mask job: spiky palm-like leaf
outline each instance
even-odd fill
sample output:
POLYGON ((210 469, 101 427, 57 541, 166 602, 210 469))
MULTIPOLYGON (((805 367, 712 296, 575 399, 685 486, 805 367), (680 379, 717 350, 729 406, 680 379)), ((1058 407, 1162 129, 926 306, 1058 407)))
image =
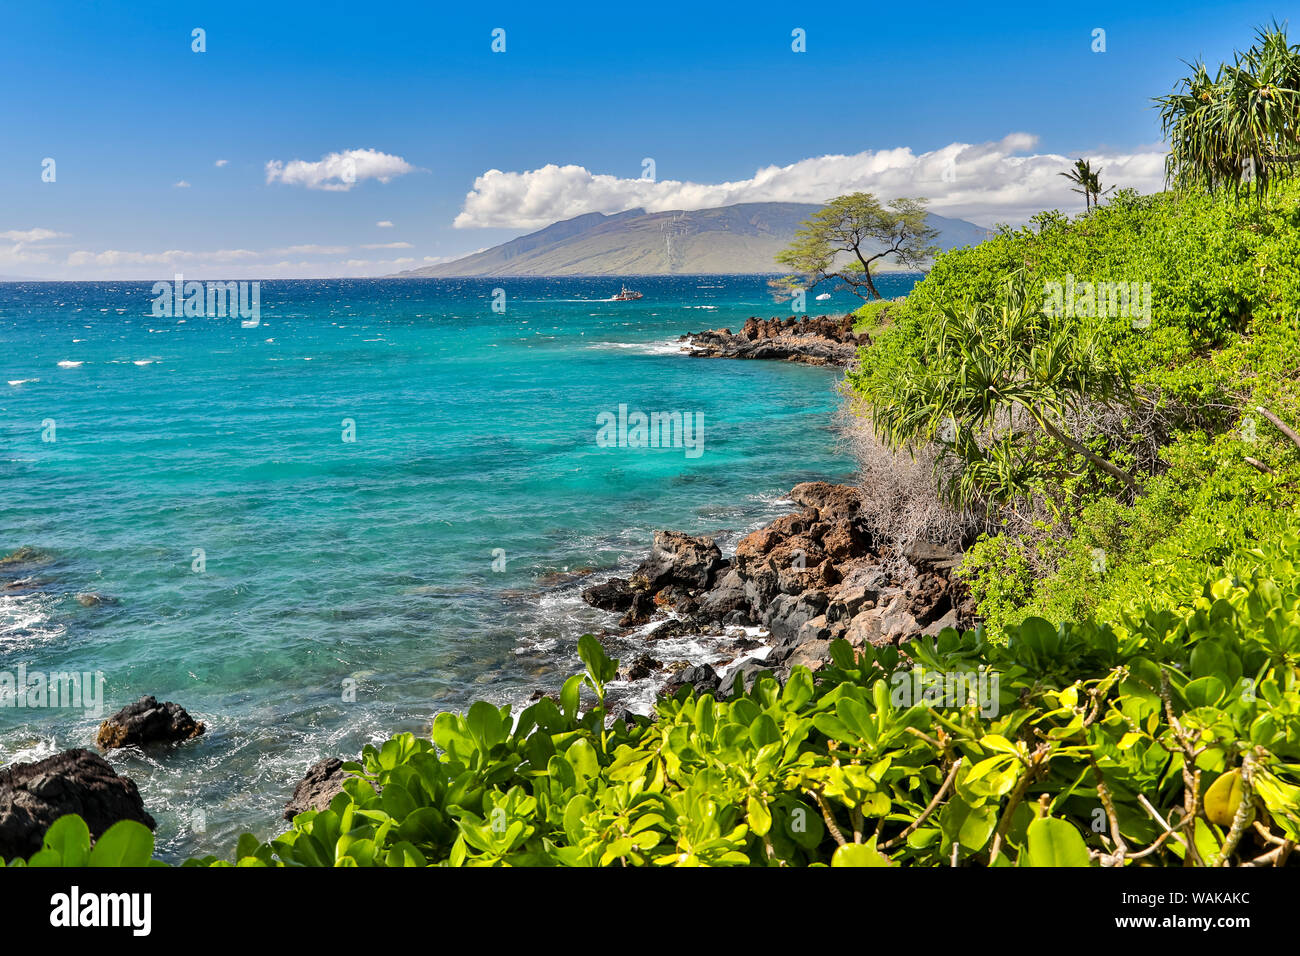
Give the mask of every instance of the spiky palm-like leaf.
POLYGON ((991 501, 1007 501, 1026 492, 1036 471, 1031 448, 1044 436, 1121 482, 1131 493, 1140 490, 1133 476, 1096 453, 1070 434, 1066 419, 1084 403, 1127 399, 1131 394, 1127 377, 1104 361, 1099 334, 1045 313, 1042 300, 1023 273, 1015 273, 1007 279, 998 302, 948 307, 932 318, 922 332, 922 351, 866 396, 879 438, 896 449, 937 441, 961 465, 947 487, 950 500, 965 507, 991 501))
POLYGON ((1276 25, 1258 32, 1255 43, 1244 53, 1235 53, 1233 64, 1221 64, 1212 77, 1204 62, 1191 63, 1191 73, 1179 81, 1172 93, 1157 99, 1163 130, 1171 145, 1166 161, 1166 176, 1177 187, 1212 191, 1230 187, 1237 193, 1263 195, 1278 176, 1289 175, 1300 154, 1300 46, 1289 44, 1284 28, 1276 25))

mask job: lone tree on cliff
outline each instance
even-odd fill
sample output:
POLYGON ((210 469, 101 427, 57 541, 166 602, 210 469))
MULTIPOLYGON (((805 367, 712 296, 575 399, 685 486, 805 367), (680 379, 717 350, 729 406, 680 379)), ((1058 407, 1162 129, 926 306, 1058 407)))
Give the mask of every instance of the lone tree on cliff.
POLYGON ((882 206, 872 194, 860 192, 836 198, 802 224, 791 245, 777 255, 776 260, 795 272, 774 283, 785 288, 799 287, 810 290, 825 281, 838 280, 841 288, 847 288, 863 299, 881 299, 871 272, 873 264, 889 255, 904 266, 919 267, 939 250, 931 241, 939 234, 927 224, 924 198, 898 198, 882 206))

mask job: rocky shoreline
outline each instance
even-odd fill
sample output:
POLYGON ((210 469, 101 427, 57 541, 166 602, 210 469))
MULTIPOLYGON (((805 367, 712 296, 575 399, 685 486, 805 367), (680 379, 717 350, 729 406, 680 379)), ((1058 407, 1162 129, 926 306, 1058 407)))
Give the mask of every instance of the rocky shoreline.
POLYGON ((853 486, 813 482, 797 485, 788 495, 799 511, 780 518, 742 538, 731 556, 725 558, 713 539, 668 531, 656 531, 650 556, 627 578, 615 577, 585 589, 582 598, 593 606, 619 615, 620 629, 647 628, 641 635, 647 660, 634 659, 632 667, 651 668, 657 640, 683 634, 715 634, 734 628, 758 629, 756 638, 737 641, 738 657, 720 671, 707 664, 695 665, 668 676, 661 693, 671 694, 687 683, 701 691, 729 696, 739 676, 747 689, 759 672, 769 671, 782 681, 796 665, 816 671, 828 660, 831 641, 844 637, 852 646, 897 644, 950 627, 973 627, 975 608, 966 587, 950 574, 961 560, 958 552, 935 548, 916 549, 910 555, 887 554, 861 519, 861 496, 853 486), (766 654, 747 653, 756 647, 766 648, 766 654))
POLYGON ((728 328, 702 331, 681 336, 679 341, 686 343, 685 352, 693 357, 780 360, 820 366, 849 367, 856 359, 859 347, 870 343, 868 334, 853 332, 855 318, 851 313, 840 317, 833 316, 770 318, 749 317, 739 332, 734 333, 728 328))
MULTIPOLYGON (((44 833, 58 817, 68 814, 80 814, 94 840, 118 820, 134 820, 154 830, 156 820, 147 812, 134 780, 118 774, 103 757, 80 748, 65 750, 38 761, 9 765, 0 770, 0 859, 29 856, 40 850, 44 833)), ((127 746, 171 745, 202 735, 207 728, 174 702, 160 702, 148 695, 128 705, 101 723, 96 734, 97 747, 106 751, 127 746)))

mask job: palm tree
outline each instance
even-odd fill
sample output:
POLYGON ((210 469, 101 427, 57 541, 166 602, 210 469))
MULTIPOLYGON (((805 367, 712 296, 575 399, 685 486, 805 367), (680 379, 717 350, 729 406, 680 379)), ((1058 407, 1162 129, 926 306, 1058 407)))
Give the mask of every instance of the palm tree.
POLYGON ((1276 25, 1257 32, 1255 43, 1244 53, 1234 53, 1233 64, 1221 64, 1212 78, 1204 63, 1189 64, 1192 73, 1180 80, 1172 93, 1155 99, 1160 108, 1162 129, 1171 144, 1166 163, 1166 178, 1177 187, 1213 191, 1231 185, 1235 193, 1263 195, 1277 176, 1288 174, 1293 163, 1300 159, 1300 46, 1289 44, 1284 27, 1276 25))
POLYGON ((1086 211, 1091 211, 1092 193, 1091 187, 1093 176, 1089 163, 1081 158, 1076 161, 1073 169, 1059 174, 1077 185, 1071 190, 1085 196, 1086 211))
POLYGON ((1088 170, 1087 185, 1086 187, 1091 194, 1093 207, 1099 207, 1101 196, 1113 190, 1114 186, 1109 187, 1103 190, 1100 179, 1101 167, 1094 170, 1085 161, 1084 165, 1088 170))
POLYGON ((1085 196, 1086 211, 1090 212, 1093 207, 1100 205, 1100 197, 1114 189, 1113 186, 1103 190, 1100 181, 1101 167, 1093 170, 1089 161, 1082 159, 1077 159, 1073 169, 1059 174, 1077 185, 1072 191, 1085 196))

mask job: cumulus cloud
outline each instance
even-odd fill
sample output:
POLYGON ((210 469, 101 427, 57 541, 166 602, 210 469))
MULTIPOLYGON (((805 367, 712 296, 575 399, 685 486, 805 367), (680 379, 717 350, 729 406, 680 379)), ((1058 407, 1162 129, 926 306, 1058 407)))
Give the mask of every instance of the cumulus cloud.
MULTIPOLYGON (((314 278, 385 275, 408 267, 417 260, 408 256, 389 259, 367 259, 349 256, 355 247, 343 245, 304 244, 256 250, 241 248, 206 250, 171 249, 159 252, 111 249, 96 251, 80 249, 58 259, 44 253, 20 255, 22 243, 10 248, 0 242, 0 274, 4 266, 39 265, 46 277, 158 280, 179 272, 196 279, 314 278)), ((0 234, 0 238, 34 235, 49 239, 63 234, 38 229, 0 234)), ((412 246, 407 241, 358 247, 369 249, 406 249, 412 246)))
POLYGON ((317 244, 302 244, 271 250, 273 255, 335 255, 349 252, 349 246, 329 246, 317 244))
POLYGON ((25 273, 32 266, 45 266, 53 261, 51 250, 56 247, 42 245, 52 239, 65 238, 67 234, 40 227, 23 230, 15 229, 0 231, 0 251, 0 271, 16 271, 25 273))
POLYGON ((318 161, 310 162, 296 159, 288 162, 273 160, 266 162, 266 182, 270 184, 276 182, 327 191, 350 191, 357 183, 373 178, 385 184, 398 176, 413 172, 416 168, 400 157, 371 149, 353 149, 329 154, 318 161))
POLYGON ((43 228, 35 228, 27 230, 11 230, 0 232, 0 239, 21 243, 33 243, 55 238, 65 237, 67 234, 43 228))
POLYGON ((393 228, 393 222, 389 220, 381 220, 376 223, 376 226, 380 228, 393 228))
POLYGON ((191 184, 187 181, 181 180, 174 184, 174 188, 190 188, 191 184))
POLYGON ((252 250, 240 249, 227 249, 204 252, 183 250, 169 250, 157 253, 117 250, 105 250, 97 252, 78 250, 70 254, 67 261, 69 266, 78 267, 92 266, 105 267, 128 265, 157 265, 168 266, 194 262, 217 263, 228 263, 257 258, 262 254, 252 250))
POLYGON ((229 164, 229 160, 225 159, 217 159, 214 164, 217 167, 223 167, 229 164))
MULTIPOLYGON (((738 203, 778 201, 820 203, 847 192, 868 191, 885 200, 905 196, 926 196, 932 211, 989 225, 999 221, 1020 222, 1044 208, 1072 209, 1083 202, 1058 173, 1070 166, 1074 157, 1033 152, 1037 137, 1015 132, 999 141, 981 144, 956 143, 917 155, 908 147, 809 158, 784 166, 765 166, 748 179, 714 184, 687 181, 631 179, 593 173, 581 166, 552 164, 525 172, 488 171, 477 177, 453 225, 459 228, 489 227, 534 229, 590 212, 614 213, 640 207, 650 212, 701 209, 738 203)), ((1154 149, 1127 153, 1093 152, 1084 157, 1102 168, 1103 183, 1150 192, 1162 189, 1164 152, 1154 149)))

